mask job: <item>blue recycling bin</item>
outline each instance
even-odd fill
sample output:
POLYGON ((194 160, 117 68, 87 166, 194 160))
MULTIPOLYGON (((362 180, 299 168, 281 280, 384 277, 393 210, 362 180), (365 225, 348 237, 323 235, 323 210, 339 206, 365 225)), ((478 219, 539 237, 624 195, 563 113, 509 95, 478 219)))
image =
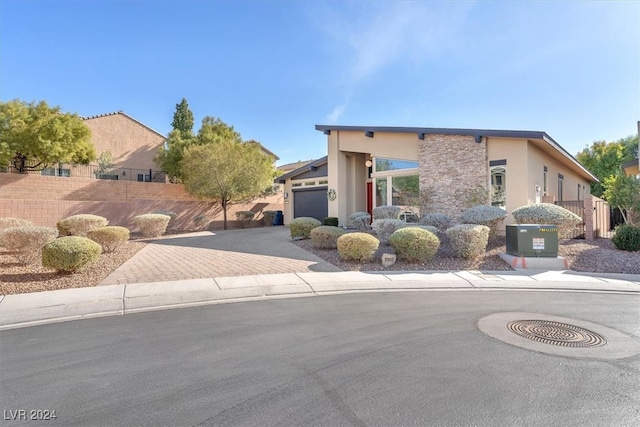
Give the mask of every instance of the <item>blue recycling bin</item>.
POLYGON ((283 218, 283 211, 279 210, 280 211, 276 211, 276 213, 274 217, 273 225, 277 226, 281 226, 284 225, 283 218))

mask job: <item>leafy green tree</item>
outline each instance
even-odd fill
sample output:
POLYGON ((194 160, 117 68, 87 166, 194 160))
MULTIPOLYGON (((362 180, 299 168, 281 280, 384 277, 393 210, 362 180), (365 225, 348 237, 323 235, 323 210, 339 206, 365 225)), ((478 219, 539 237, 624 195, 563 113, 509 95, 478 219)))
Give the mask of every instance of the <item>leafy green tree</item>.
POLYGON ((244 143, 233 138, 221 139, 219 133, 213 132, 206 123, 198 136, 199 144, 190 146, 185 150, 183 159, 181 163, 183 180, 186 188, 189 193, 199 198, 219 202, 223 209, 224 221, 224 229, 227 229, 227 209, 231 204, 246 201, 259 196, 267 186, 271 183, 273 175, 273 158, 265 154, 257 144, 244 143))
POLYGON ((635 159, 637 155, 638 142, 637 136, 630 136, 611 143, 604 141, 595 141, 591 146, 584 149, 576 155, 577 160, 599 179, 600 183, 591 183, 591 194, 601 198, 605 189, 604 182, 606 178, 619 174, 621 170, 621 166, 624 162, 635 159))
POLYGON ((606 178, 604 182, 605 190, 603 196, 611 206, 619 208, 622 213, 625 223, 632 225, 640 225, 640 178, 633 176, 625 176, 622 174, 618 174, 606 178))
POLYGON ((193 136, 194 117, 192 112, 189 108, 187 101, 184 97, 179 104, 176 104, 176 110, 173 117, 172 125, 173 129, 179 131, 182 137, 186 139, 193 136))
POLYGON ((40 170, 56 163, 65 163, 88 164, 96 158, 95 148, 90 141, 91 131, 77 114, 62 113, 59 107, 49 107, 45 101, 28 103, 16 99, 8 102, 0 102, 0 165, 4 166, 10 164, 21 173, 25 173, 31 170, 40 170))

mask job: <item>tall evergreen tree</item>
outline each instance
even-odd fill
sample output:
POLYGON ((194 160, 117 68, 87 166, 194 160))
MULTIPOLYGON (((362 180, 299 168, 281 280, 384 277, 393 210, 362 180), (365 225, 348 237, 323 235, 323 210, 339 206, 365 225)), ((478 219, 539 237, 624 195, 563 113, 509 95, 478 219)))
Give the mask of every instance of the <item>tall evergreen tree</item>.
POLYGON ((187 100, 184 97, 179 104, 176 104, 176 110, 173 117, 172 126, 174 130, 178 130, 183 138, 188 138, 193 136, 194 117, 192 112, 189 108, 187 100))

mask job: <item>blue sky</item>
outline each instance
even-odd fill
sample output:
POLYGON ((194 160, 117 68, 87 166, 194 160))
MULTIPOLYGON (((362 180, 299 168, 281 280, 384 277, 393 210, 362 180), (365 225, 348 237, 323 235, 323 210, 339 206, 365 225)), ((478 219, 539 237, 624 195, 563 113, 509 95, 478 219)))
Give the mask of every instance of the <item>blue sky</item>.
POLYGON ((168 134, 176 104, 186 97, 196 118, 196 132, 204 115, 215 116, 234 126, 244 139, 256 139, 281 157, 280 164, 326 155, 326 137, 314 129, 314 124, 446 127, 545 131, 573 155, 595 140, 614 140, 636 133, 640 109, 640 2, 439 1, 319 1, 21 0, 0 0, 0 99, 43 100, 85 117, 121 110, 162 133, 168 134))

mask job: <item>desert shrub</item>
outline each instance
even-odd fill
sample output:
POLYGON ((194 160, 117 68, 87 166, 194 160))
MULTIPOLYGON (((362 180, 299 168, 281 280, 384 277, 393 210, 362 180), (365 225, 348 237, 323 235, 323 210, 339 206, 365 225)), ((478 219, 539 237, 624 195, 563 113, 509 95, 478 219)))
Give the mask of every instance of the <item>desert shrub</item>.
POLYGON ((20 227, 30 227, 34 225, 30 221, 18 218, 7 217, 5 218, 0 218, 0 247, 3 247, 3 243, 2 230, 9 228, 20 227))
POLYGON ((431 258, 436 254, 440 244, 439 238, 433 233, 419 227, 406 227, 393 232, 389 238, 389 243, 401 259, 411 262, 423 261, 431 258))
POLYGON ((430 232, 436 235, 438 235, 438 234, 440 231, 437 227, 428 225, 417 225, 413 224, 409 227, 422 229, 430 232))
POLYGON ((310 233, 310 236, 313 246, 317 248, 328 249, 333 249, 337 248, 337 239, 342 235, 346 233, 343 229, 335 226, 328 226, 324 225, 313 228, 310 233))
POLYGON ((439 213, 428 213, 423 216, 420 220, 420 224, 428 226, 432 226, 438 229, 443 231, 447 229, 451 222, 451 218, 445 214, 439 213))
POLYGON ((356 212, 350 216, 349 219, 354 227, 359 230, 364 231, 370 229, 371 215, 366 212, 356 212))
POLYGON ((612 241, 618 249, 628 251, 636 251, 640 250, 640 227, 626 224, 621 224, 615 228, 615 234, 612 239, 612 241))
POLYGON ((269 226, 273 225, 275 219, 276 213, 277 212, 272 210, 268 210, 263 212, 263 223, 265 226, 269 226))
POLYGON ((247 228, 245 227, 249 226, 255 215, 255 213, 250 211, 239 211, 235 213, 236 219, 242 229, 247 228))
POLYGON ((495 235, 499 224, 508 216, 506 211, 498 207, 486 205, 479 205, 469 208, 463 212, 461 217, 462 223, 469 224, 486 225, 490 230, 490 236, 495 235))
POLYGON ((89 214, 77 214, 58 221, 57 226, 60 236, 86 236, 86 233, 91 230, 100 227, 108 226, 108 221, 105 217, 89 214))
POLYGON ((341 259, 345 260, 362 261, 372 260, 379 246, 379 240, 375 237, 367 233, 357 232, 354 233, 347 233, 339 237, 337 241, 337 250, 341 259))
POLYGON ((178 215, 174 212, 165 210, 157 210, 159 211, 150 212, 153 214, 158 214, 165 215, 169 216, 173 221, 177 216, 178 215))
POLYGON ((107 226, 94 229, 87 232, 87 237, 92 240, 101 245, 102 251, 105 253, 110 253, 114 251, 129 240, 130 232, 127 228, 119 226, 107 226))
POLYGON ((171 218, 167 215, 161 214, 145 214, 134 217, 134 223, 140 230, 141 234, 145 237, 158 237, 164 234, 171 218))
POLYGON ((374 220, 383 219, 399 219, 400 213, 402 212, 402 208, 397 206, 380 206, 373 208, 373 216, 374 220))
POLYGON ((322 225, 327 226, 332 226, 337 227, 339 224, 339 219, 336 217, 324 217, 322 221, 322 225))
POLYGON ((78 236, 69 236, 57 239, 43 247, 42 252, 42 262, 43 266, 52 268, 59 272, 65 272, 72 273, 79 270, 88 264, 97 260, 101 252, 101 248, 99 244, 87 238, 78 236))
POLYGON ((203 229, 207 227, 211 221, 211 218, 207 215, 199 215, 194 217, 194 224, 195 228, 199 230, 203 229))
POLYGON ((293 219, 290 224, 290 229, 291 237, 294 238, 298 237, 309 238, 312 229, 321 225, 320 221, 314 218, 310 217, 299 217, 293 219))
POLYGON ((389 236, 394 232, 399 229, 408 226, 404 221, 397 219, 375 219, 372 224, 372 228, 375 232, 379 240, 384 244, 388 244, 389 240, 389 236))
POLYGON ((561 238, 570 233, 576 225, 580 224, 582 220, 579 216, 555 204, 543 203, 519 207, 511 213, 518 224, 541 224, 543 225, 550 224, 558 226, 558 233, 561 238))
POLYGON ((6 228, 0 231, 0 238, 3 242, 4 247, 17 259, 20 264, 27 265, 36 262, 40 257, 42 247, 56 239, 58 232, 56 228, 51 227, 29 226, 27 227, 14 227, 6 228))
POLYGON ((452 227, 446 230, 446 234, 449 238, 451 247, 455 257, 467 259, 474 259, 485 253, 490 231, 489 227, 483 225, 469 224, 460 224, 452 227))

